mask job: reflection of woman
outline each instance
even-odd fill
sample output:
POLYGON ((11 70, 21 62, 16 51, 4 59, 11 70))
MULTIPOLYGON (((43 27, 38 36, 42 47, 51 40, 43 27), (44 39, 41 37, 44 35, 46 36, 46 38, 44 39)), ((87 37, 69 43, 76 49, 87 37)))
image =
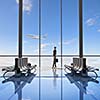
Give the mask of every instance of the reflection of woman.
POLYGON ((52 68, 56 68, 56 56, 57 50, 56 52, 56 47, 54 47, 53 54, 53 64, 52 68))
POLYGON ((57 78, 56 69, 52 69, 54 78, 53 83, 53 84, 55 88, 57 84, 56 79, 57 78))

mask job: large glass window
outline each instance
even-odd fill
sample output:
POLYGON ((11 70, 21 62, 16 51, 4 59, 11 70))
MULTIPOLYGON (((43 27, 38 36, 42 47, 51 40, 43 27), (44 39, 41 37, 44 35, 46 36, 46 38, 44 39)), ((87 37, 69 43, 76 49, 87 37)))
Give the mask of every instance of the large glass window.
POLYGON ((98 9, 99 7, 100 0, 83 0, 84 4, 84 54, 95 55, 96 55, 100 54, 100 47, 99 45, 100 41, 99 36, 100 38, 100 9, 98 9))
POLYGON ((78 0, 63 0, 63 6, 62 10, 63 8, 62 16, 63 24, 62 22, 63 31, 62 36, 63 34, 63 39, 62 43, 63 47, 63 54, 66 55, 74 55, 78 54, 78 45, 79 43, 78 38, 79 32, 78 30, 79 26, 78 21, 79 23, 78 18, 78 0))
POLYGON ((23 16, 23 37, 24 35, 23 40, 23 44, 24 42, 23 47, 23 54, 28 55, 26 54, 31 55, 39 55, 39 38, 38 25, 39 27, 38 23, 39 25, 38 20, 39 17, 38 12, 38 0, 26 0, 26 2, 24 2, 23 9, 24 7, 23 16))
POLYGON ((41 41, 42 41, 41 46, 42 55, 46 54, 44 55, 46 55, 50 54, 48 55, 52 55, 52 51, 53 51, 55 45, 57 48, 57 54, 60 54, 60 44, 59 44, 61 40, 60 39, 60 0, 42 0, 42 9, 41 7, 42 13, 42 18, 41 16, 42 21, 40 22, 42 22, 41 27, 42 25, 41 41))
MULTIPOLYGON (((52 57, 53 53, 54 47, 56 47, 57 53, 57 55, 61 55, 61 43, 60 45, 61 41, 60 36, 61 36, 60 29, 60 0, 42 0, 41 7, 41 30, 42 28, 41 33, 41 55, 45 55, 48 57, 44 58, 41 58, 41 63, 42 61, 41 65, 42 63, 41 70, 42 74, 48 75, 52 75, 52 72, 51 67, 52 69, 53 61, 52 57), (47 73, 51 70, 51 74, 49 73, 47 73), (46 73, 44 73, 45 71, 46 69, 46 73)), ((58 58, 59 62, 59 64, 57 64, 57 67, 61 67, 60 62, 61 64, 60 59, 61 58, 58 58)))
POLYGON ((18 25, 18 7, 16 3, 16 0, 10 0, 9 2, 5 0, 3 0, 2 2, 1 0, 0 7, 0 55, 16 54, 17 54, 17 41, 18 25))
MULTIPOLYGON (((74 80, 74 77, 71 81, 71 77, 66 74, 64 65, 71 65, 72 62, 73 64, 73 57, 78 57, 79 53, 79 0, 62 0, 62 17, 60 12, 61 8, 61 0, 28 0, 23 0, 23 58, 26 57, 28 58, 28 62, 32 65, 37 65, 36 76, 30 81, 23 84, 18 94, 12 93, 15 91, 14 82, 11 83, 8 88, 2 90, 2 95, 0 95, 0 100, 5 100, 9 98, 10 93, 12 94, 10 98, 12 100, 17 100, 18 96, 22 99, 29 100, 65 100, 66 98, 69 100, 76 100, 86 98, 86 100, 90 98, 91 100, 93 99, 97 99, 94 94, 98 94, 96 90, 93 83, 90 83, 90 87, 88 88, 87 88, 88 84, 88 82, 83 81, 79 81, 79 79, 74 80), (57 57, 58 61, 56 65, 57 65, 57 68, 53 69, 52 70, 53 60, 53 53, 54 47, 56 47, 57 53, 57 57), (62 18, 62 34, 61 31, 61 16, 62 18), (39 10, 39 5, 40 1, 41 1, 41 7, 39 10), (93 94, 91 88, 95 91, 93 94), (3 93, 7 91, 7 95, 3 93), (87 90, 87 94, 86 95, 86 90, 87 90), (82 90, 81 86, 83 86, 82 90), (22 96, 23 98, 20 97, 22 96)), ((15 61, 15 57, 17 57, 18 53, 18 19, 19 15, 18 14, 19 0, 1 0, 0 7, 0 43, 0 87, 2 83, 3 78, 1 76, 2 76, 4 72, 2 70, 3 68, 14 67, 15 61)), ((97 8, 99 8, 100 0, 83 0, 83 26, 84 47, 83 45, 84 52, 83 52, 87 60, 85 64, 91 66, 95 68, 99 68, 100 63, 99 56, 100 47, 99 46, 100 38, 99 40, 100 34, 100 9, 97 8)), ((19 82, 18 80, 19 85, 24 82, 19 82)), ((12 74, 6 74, 12 76, 12 74)), ((99 76, 99 71, 98 74, 99 76)), ((99 97, 98 95, 96 96, 99 97)))

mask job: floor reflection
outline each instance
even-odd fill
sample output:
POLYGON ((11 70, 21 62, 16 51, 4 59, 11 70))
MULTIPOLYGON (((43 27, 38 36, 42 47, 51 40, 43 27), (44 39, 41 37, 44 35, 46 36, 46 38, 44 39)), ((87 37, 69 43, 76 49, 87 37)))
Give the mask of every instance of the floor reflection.
MULTIPOLYGON (((29 100, 39 100, 39 92, 41 92, 41 97, 40 95, 41 100, 61 100, 61 93, 63 93, 64 94, 63 96, 64 100, 68 99, 69 100, 88 100, 88 98, 90 98, 89 100, 99 100, 97 96, 90 91, 90 92, 89 91, 89 89, 92 90, 91 87, 91 83, 94 83, 92 84, 93 86, 95 82, 97 86, 99 82, 96 77, 92 76, 94 77, 86 76, 88 77, 83 77, 78 74, 72 75, 71 73, 63 74, 66 76, 62 77, 60 75, 59 70, 55 68, 50 71, 52 75, 53 76, 47 76, 39 77, 34 74, 30 73, 29 75, 25 76, 24 74, 19 77, 15 75, 12 76, 8 78, 4 77, 6 78, 3 82, 1 79, 1 82, 5 85, 7 83, 12 83, 14 84, 14 88, 13 89, 12 86, 2 92, 2 94, 4 93, 3 92, 8 90, 12 88, 11 92, 12 93, 7 94, 7 99, 0 99, 1 100, 25 100, 22 98, 32 98, 29 100), (41 84, 43 85, 38 86, 39 78, 41 78, 41 84), (63 90, 61 90, 61 85, 65 86, 64 87, 63 90), (61 84, 61 77, 63 80, 63 84, 61 84), (37 79, 37 81, 33 82, 31 81, 34 80, 37 79), (72 85, 72 83, 76 85, 74 86, 72 85), (69 80, 70 82, 71 84, 69 84, 69 80), (90 84, 87 83, 91 82, 90 83, 90 84), (33 84, 34 82, 35 84, 35 85, 33 84), (72 92, 73 96, 71 94, 72 92), (95 98, 92 97, 95 96, 95 98), (25 85, 28 84, 30 85, 25 85), (33 86, 34 88, 31 87, 33 86), (91 94, 87 94, 89 93, 90 93, 91 94), (30 86, 30 90, 29 88, 30 86), (42 91, 39 91, 40 90, 42 91), (76 92, 77 91, 79 92, 76 92), (65 91, 65 94, 64 93, 65 91)), ((2 97, 3 98, 4 98, 3 95, 1 95, 2 97)), ((96 89, 94 90, 98 92, 96 89)), ((99 89, 98 86, 97 88, 99 89)))
POLYGON ((58 79, 57 69, 55 68, 52 69, 53 75, 53 84, 55 88, 57 85, 57 77, 58 79))
POLYGON ((1 82, 4 83, 2 84, 9 82, 13 82, 14 84, 15 89, 14 94, 11 95, 8 100, 11 100, 13 96, 17 93, 18 97, 18 100, 22 100, 22 90, 23 88, 27 83, 30 84, 32 80, 33 80, 36 75, 36 74, 31 73, 26 76, 24 74, 19 77, 15 75, 12 76, 8 78, 1 82))
POLYGON ((78 74, 73 75, 70 73, 64 75, 69 79, 69 80, 71 84, 73 83, 78 87, 79 91, 79 100, 84 100, 84 94, 87 94, 87 89, 89 81, 90 82, 94 82, 98 84, 99 82, 97 79, 89 76, 83 77, 78 74))

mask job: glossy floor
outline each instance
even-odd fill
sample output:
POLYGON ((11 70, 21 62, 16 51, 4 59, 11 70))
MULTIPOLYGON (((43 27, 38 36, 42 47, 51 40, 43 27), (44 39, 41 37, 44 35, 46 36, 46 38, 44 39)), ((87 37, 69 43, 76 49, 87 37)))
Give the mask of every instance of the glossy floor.
MULTIPOLYGON (((13 76, 13 73, 9 73, 5 75, 7 75, 5 78, 1 76, 3 75, 2 68, 13 65, 14 63, 14 58, 4 58, 0 59, 0 96, 0 100, 100 100, 100 71, 98 73, 98 77, 96 78, 94 73, 88 73, 90 74, 88 75, 92 77, 86 77, 85 78, 78 75, 72 76, 64 71, 64 66, 61 72, 61 68, 60 59, 56 71, 51 69, 51 68, 52 62, 51 64, 52 58, 42 58, 41 69, 41 77, 39 77, 39 68, 38 66, 37 68, 37 72, 34 74, 30 74, 29 76, 25 76, 19 77, 13 76)), ((87 58, 87 64, 96 68, 98 68, 100 69, 100 58, 96 58, 87 58)), ((67 63, 68 65, 72 62, 71 58, 63 58, 63 66, 67 63)), ((30 62, 33 64, 37 64, 37 67, 38 65, 38 58, 29 58, 29 62, 30 62)))
MULTIPOLYGON (((52 74, 55 76, 41 76, 41 78, 35 74, 31 74, 28 76, 21 76, 20 78, 15 76, 8 77, 2 78, 4 77, 0 77, 0 100, 100 100, 100 81, 99 76, 97 77, 99 78, 95 79, 95 76, 89 77, 80 77, 79 75, 71 76, 70 74, 62 73, 65 75, 61 77, 58 72, 60 71, 57 72, 52 74)), ((99 73, 97 74, 99 75, 99 73)))

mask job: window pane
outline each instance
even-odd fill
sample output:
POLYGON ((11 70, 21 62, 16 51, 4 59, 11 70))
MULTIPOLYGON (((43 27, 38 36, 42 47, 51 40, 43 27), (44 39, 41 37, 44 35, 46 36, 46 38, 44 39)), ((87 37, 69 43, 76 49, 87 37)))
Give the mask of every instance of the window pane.
POLYGON ((96 54, 100 54, 100 47, 99 45, 100 41, 99 36, 100 38, 100 10, 99 8, 100 0, 83 0, 84 2, 84 54, 93 54, 91 55, 96 54))
POLYGON ((24 33, 23 37, 24 35, 23 39, 24 37, 23 41, 24 45, 23 43, 23 54, 25 54, 38 55, 39 53, 39 38, 38 25, 39 27, 38 18, 39 18, 38 13, 38 0, 29 0, 29 2, 26 2, 26 5, 24 5, 24 9, 23 14, 24 14, 23 27, 23 35, 24 33))
POLYGON ((52 52, 55 45, 57 48, 57 54, 60 54, 60 0, 42 0, 42 35, 41 33, 42 37, 41 39, 42 41, 41 48, 42 54, 48 54, 52 55, 52 52))
POLYGON ((62 42, 63 46, 63 54, 69 54, 67 55, 72 54, 78 54, 78 43, 79 45, 78 41, 78 37, 79 33, 78 28, 79 27, 78 24, 79 26, 78 21, 78 0, 63 0, 63 44, 62 42))
POLYGON ((17 41, 18 25, 18 6, 16 2, 16 0, 8 0, 10 1, 6 0, 2 0, 0 4, 0 9, 1 7, 0 12, 0 54, 6 55, 7 54, 17 54, 17 41))

